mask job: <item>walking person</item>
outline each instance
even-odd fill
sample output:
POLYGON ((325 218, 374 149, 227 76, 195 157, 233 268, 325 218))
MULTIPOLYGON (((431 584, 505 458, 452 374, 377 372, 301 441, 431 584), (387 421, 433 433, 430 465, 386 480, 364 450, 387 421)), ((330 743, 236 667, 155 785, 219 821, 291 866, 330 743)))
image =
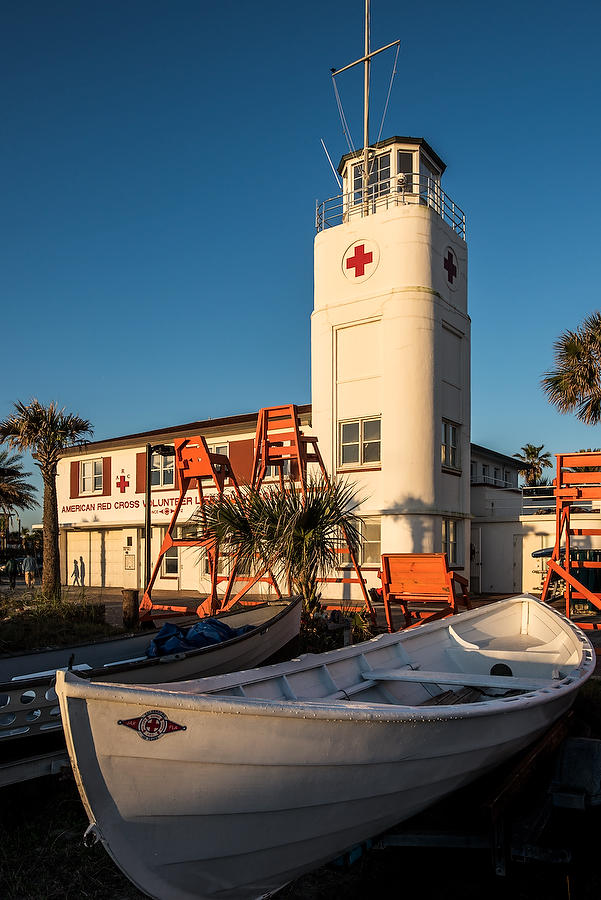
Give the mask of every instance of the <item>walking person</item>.
POLYGON ((79 572, 82 589, 84 587, 85 581, 85 565, 84 560, 82 556, 80 556, 79 565, 79 572))
POLYGON ((28 554, 23 561, 22 568, 24 574, 26 587, 30 588, 34 586, 37 567, 34 557, 30 554, 28 554))
POLYGON ((16 584, 17 569, 18 569, 17 563, 14 558, 10 558, 7 562, 4 570, 8 576, 9 580, 9 585, 11 590, 15 590, 16 584))
POLYGON ((80 576, 78 563, 77 559, 74 559, 73 564, 73 573, 72 571, 73 586, 79 586, 80 582, 80 576))

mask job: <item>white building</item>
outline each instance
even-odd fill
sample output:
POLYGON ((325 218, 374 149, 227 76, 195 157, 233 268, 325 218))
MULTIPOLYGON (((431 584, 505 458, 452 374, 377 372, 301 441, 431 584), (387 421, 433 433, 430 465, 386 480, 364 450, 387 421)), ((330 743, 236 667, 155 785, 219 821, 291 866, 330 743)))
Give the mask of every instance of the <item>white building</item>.
MULTIPOLYGON (((445 164, 422 138, 393 137, 373 147, 368 191, 361 193, 360 159, 347 155, 340 163, 344 194, 318 207, 315 247, 315 291, 311 333, 312 405, 298 407, 304 434, 316 435, 329 474, 355 482, 364 524, 361 564, 369 586, 376 586, 381 552, 446 552, 452 566, 473 580, 474 590, 507 590, 508 575, 491 551, 493 525, 509 534, 520 511, 516 460, 470 443, 470 321, 467 310, 467 251, 464 214, 441 188, 445 164)), ((86 585, 118 587, 144 587, 146 445, 171 444, 173 440, 203 434, 211 450, 227 454, 239 481, 250 480, 257 413, 191 423, 92 443, 66 452, 59 464, 57 481, 63 582, 69 583, 75 560, 83 567, 86 585)), ((156 589, 210 591, 206 560, 197 548, 172 548, 164 558, 156 589)), ((156 558, 177 497, 172 456, 152 456, 152 559, 156 558)), ((358 596, 357 586, 328 585, 328 597, 358 596)), ((191 494, 183 507, 192 515, 198 504, 191 494)), ((517 582, 514 552, 511 559, 512 585, 517 582)))

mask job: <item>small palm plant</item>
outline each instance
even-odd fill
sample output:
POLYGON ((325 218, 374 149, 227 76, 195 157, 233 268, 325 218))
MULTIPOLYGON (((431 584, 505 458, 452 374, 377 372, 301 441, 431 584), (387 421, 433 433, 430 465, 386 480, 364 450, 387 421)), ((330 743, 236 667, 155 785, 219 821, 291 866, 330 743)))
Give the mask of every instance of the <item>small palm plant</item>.
POLYGON ((354 498, 354 487, 344 482, 332 483, 321 477, 309 481, 304 496, 291 482, 282 489, 256 490, 247 486, 242 488, 239 496, 232 494, 216 496, 205 507, 203 521, 198 521, 200 538, 212 541, 235 559, 238 571, 271 571, 276 578, 284 578, 290 595, 302 595, 305 612, 312 615, 320 609, 319 579, 328 575, 339 563, 339 551, 342 536, 356 556, 360 547, 360 518, 354 513, 357 503, 354 498))

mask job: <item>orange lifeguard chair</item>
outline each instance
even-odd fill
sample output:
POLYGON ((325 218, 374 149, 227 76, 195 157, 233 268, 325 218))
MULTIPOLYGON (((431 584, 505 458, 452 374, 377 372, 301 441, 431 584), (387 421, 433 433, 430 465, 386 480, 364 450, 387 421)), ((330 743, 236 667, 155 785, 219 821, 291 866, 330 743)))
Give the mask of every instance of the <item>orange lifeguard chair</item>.
POLYGON ((220 606, 217 594, 219 548, 213 541, 173 537, 178 517, 188 490, 196 484, 199 500, 201 522, 203 517, 205 497, 202 483, 210 481, 219 494, 223 494, 227 480, 238 494, 239 488, 234 472, 226 455, 210 452, 202 435, 187 439, 176 439, 174 443, 175 453, 175 469, 176 485, 179 490, 179 497, 161 546, 157 560, 140 604, 140 619, 150 619, 159 612, 170 614, 190 612, 187 606, 156 604, 152 601, 152 589, 160 570, 163 558, 170 548, 182 546, 204 548, 207 555, 211 585, 210 595, 198 606, 196 611, 199 616, 214 614, 220 606))
MULTIPOLYGON (((280 485, 283 489, 285 466, 289 465, 290 478, 294 481, 299 481, 302 493, 306 497, 308 464, 313 463, 318 465, 324 479, 329 483, 329 477, 318 447, 317 437, 307 436, 301 431, 299 415, 296 405, 290 404, 260 409, 258 418, 255 442, 255 452, 251 483, 253 488, 259 489, 263 483, 268 466, 277 468, 280 485)), ((345 603, 345 610, 361 611, 365 608, 374 623, 375 615, 357 559, 349 546, 346 533, 343 533, 345 544, 338 549, 339 555, 348 554, 355 573, 355 577, 338 577, 320 579, 324 583, 359 583, 365 606, 350 606, 345 603)), ((338 605, 327 605, 326 609, 338 609, 338 605)))
POLYGON ((586 511, 583 505, 593 501, 601 501, 601 452, 587 452, 557 455, 557 473, 553 483, 556 502, 556 532, 555 541, 541 595, 543 602, 549 602, 552 598, 550 585, 554 575, 564 580, 565 615, 583 627, 598 630, 601 626, 601 551, 589 548, 575 547, 572 538, 576 536, 601 536, 601 528, 572 528, 571 517, 574 513, 586 511))

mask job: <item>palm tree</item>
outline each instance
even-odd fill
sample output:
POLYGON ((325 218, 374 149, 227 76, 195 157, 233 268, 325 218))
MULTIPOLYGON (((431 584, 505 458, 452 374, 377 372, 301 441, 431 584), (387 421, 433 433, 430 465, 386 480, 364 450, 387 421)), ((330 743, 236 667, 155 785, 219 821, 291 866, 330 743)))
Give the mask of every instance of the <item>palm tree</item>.
POLYGON ((521 461, 524 465, 517 471, 525 478, 526 486, 533 486, 541 483, 542 470, 552 466, 551 457, 549 452, 541 453, 545 445, 538 446, 531 444, 526 444, 521 448, 522 453, 514 453, 513 456, 521 461))
POLYGON ((37 504, 35 497, 36 488, 24 480, 32 473, 23 471, 21 459, 15 454, 11 454, 8 450, 0 449, 0 507, 4 514, 6 536, 8 537, 11 513, 13 509, 33 509, 37 504))
POLYGON ((541 384, 549 400, 562 413, 574 412, 579 419, 586 424, 597 424, 601 419, 601 312, 595 312, 584 319, 582 325, 574 331, 567 330, 554 343, 555 370, 544 375, 541 384))
POLYGON ((0 442, 6 442, 11 450, 30 451, 41 472, 44 487, 43 504, 43 560, 42 591, 45 596, 60 598, 60 577, 58 513, 56 486, 57 465, 62 452, 68 447, 80 442, 84 435, 93 434, 90 422, 74 414, 66 413, 53 402, 46 407, 34 398, 28 405, 19 401, 14 404, 14 412, 0 423, 0 442))
POLYGON ((305 610, 311 615, 319 609, 319 579, 340 564, 339 549, 343 530, 351 550, 358 556, 360 545, 360 519, 352 510, 358 505, 354 499, 354 488, 345 482, 332 483, 321 477, 309 481, 305 495, 298 492, 292 482, 280 490, 258 491, 248 486, 242 488, 240 494, 225 494, 212 499, 205 505, 204 522, 199 519, 200 537, 214 542, 235 560, 239 571, 269 570, 286 580, 289 593, 302 595, 305 610))

